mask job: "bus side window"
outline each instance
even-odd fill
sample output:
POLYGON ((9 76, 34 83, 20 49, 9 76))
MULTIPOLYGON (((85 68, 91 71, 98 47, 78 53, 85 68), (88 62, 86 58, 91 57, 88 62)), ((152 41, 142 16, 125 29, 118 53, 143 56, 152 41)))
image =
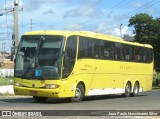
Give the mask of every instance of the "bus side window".
POLYGON ((105 58, 109 58, 110 54, 109 56, 109 51, 106 49, 104 49, 104 56, 105 58))
POLYGON ((103 56, 104 59, 114 59, 114 43, 106 41, 105 41, 104 45, 103 56))
POLYGON ((149 50, 145 48, 142 48, 141 53, 141 61, 144 62, 148 62, 149 56, 149 50))
POLYGON ((94 47, 94 56, 95 58, 99 58, 100 57, 99 54, 99 45, 96 44, 94 47))
POLYGON ((127 61, 131 61, 132 55, 132 46, 127 45, 126 44, 124 48, 125 60, 127 61))
POLYGON ((140 55, 135 55, 135 60, 138 61, 140 60, 140 55))
POLYGON ((63 64, 64 64, 63 69, 63 78, 64 78, 68 77, 71 73, 73 69, 76 59, 77 44, 77 37, 75 36, 70 36, 67 41, 65 49, 64 59, 63 64))
POLYGON ((120 60, 121 58, 121 44, 117 43, 115 43, 115 58, 116 60, 120 60))
POLYGON ((134 61, 140 62, 141 58, 140 52, 140 48, 139 47, 135 47, 134 50, 134 61))

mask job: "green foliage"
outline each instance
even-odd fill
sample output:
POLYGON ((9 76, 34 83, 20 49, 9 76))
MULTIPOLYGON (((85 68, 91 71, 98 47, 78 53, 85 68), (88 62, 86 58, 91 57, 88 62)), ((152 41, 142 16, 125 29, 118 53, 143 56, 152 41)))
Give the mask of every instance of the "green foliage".
POLYGON ((154 68, 158 71, 160 71, 160 42, 159 44, 160 36, 160 18, 157 18, 155 19, 151 16, 147 14, 143 13, 139 14, 138 14, 130 18, 129 23, 128 27, 129 26, 133 26, 134 28, 135 33, 136 33, 135 37, 135 41, 140 43, 144 43, 151 44, 153 46, 154 50, 154 66, 155 64, 154 68))
POLYGON ((13 85, 13 77, 11 78, 12 77, 8 78, 4 77, 0 77, 0 86, 7 85, 13 85))
POLYGON ((153 86, 159 86, 160 88, 160 73, 156 73, 154 76, 153 81, 153 86))

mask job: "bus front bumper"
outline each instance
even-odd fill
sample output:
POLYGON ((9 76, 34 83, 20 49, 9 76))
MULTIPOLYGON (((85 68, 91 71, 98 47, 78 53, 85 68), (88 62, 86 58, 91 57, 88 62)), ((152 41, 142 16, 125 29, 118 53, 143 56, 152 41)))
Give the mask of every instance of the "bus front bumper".
POLYGON ((46 97, 61 98, 60 93, 60 88, 52 89, 33 88, 22 87, 18 86, 14 86, 14 91, 15 95, 22 95, 35 96, 46 97))

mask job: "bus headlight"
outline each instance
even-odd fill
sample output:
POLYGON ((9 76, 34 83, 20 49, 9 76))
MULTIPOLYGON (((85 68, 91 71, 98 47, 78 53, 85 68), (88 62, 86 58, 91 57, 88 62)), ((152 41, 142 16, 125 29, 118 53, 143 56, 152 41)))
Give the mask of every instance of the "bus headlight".
POLYGON ((55 84, 46 84, 46 88, 49 89, 55 89, 61 87, 59 85, 55 84))
POLYGON ((23 85, 19 83, 15 82, 14 85, 17 86, 23 87, 23 85))

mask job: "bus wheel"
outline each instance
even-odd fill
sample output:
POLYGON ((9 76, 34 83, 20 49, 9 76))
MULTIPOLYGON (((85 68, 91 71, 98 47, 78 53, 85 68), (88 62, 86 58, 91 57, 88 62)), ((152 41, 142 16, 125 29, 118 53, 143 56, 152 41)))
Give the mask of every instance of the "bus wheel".
POLYGON ((84 93, 84 88, 82 84, 80 84, 76 87, 75 96, 76 97, 72 97, 71 100, 73 102, 78 102, 82 101, 83 98, 85 94, 84 93))
POLYGON ((125 94, 124 92, 123 96, 128 97, 130 96, 131 92, 131 85, 128 81, 125 87, 125 94))
POLYGON ((134 85, 133 92, 131 95, 132 96, 137 96, 139 92, 139 85, 137 81, 134 85))
POLYGON ((36 102, 45 102, 48 98, 47 97, 43 97, 33 96, 33 97, 36 102))

